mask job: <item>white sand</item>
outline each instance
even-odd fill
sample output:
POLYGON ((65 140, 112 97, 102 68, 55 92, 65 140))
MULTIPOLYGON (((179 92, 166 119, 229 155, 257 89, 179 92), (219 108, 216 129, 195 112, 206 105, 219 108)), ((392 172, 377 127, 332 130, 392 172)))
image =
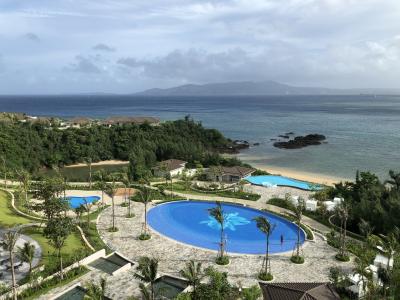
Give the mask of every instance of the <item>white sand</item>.
MULTIPOLYGON (((104 161, 96 162, 92 163, 92 166, 112 165, 122 165, 129 164, 129 161, 113 160, 108 160, 104 161)), ((87 166, 87 164, 85 163, 79 163, 73 165, 65 166, 65 168, 83 167, 87 166)))

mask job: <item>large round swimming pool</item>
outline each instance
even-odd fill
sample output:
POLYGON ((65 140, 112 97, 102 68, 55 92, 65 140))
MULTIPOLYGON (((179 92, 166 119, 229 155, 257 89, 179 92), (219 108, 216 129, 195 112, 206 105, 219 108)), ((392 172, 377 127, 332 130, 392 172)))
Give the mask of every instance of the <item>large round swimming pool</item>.
MULTIPOLYGON (((215 202, 193 201, 176 201, 158 205, 148 211, 148 223, 153 229, 166 236, 175 240, 198 247, 214 250, 218 250, 220 237, 220 226, 213 217, 209 216, 208 209, 212 208, 216 206, 215 202)), ((297 225, 281 217, 262 211, 238 205, 222 203, 225 219, 225 223, 224 227, 226 242, 226 248, 228 252, 247 254, 264 254, 266 249, 266 236, 256 227, 256 223, 253 219, 260 215, 265 217, 276 226, 270 238, 270 253, 276 253, 294 250, 297 240, 297 225)), ((305 239, 305 233, 300 229, 300 234, 301 244, 305 239)))

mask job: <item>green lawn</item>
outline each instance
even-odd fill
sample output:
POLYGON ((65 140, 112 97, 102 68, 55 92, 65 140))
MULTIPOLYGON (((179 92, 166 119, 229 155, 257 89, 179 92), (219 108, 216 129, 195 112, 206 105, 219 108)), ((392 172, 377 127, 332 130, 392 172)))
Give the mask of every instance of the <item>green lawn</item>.
MULTIPOLYGON (((48 242, 48 241, 43 235, 43 229, 35 227, 24 228, 23 233, 31 237, 38 242, 42 249, 42 255, 41 264, 48 265, 54 263, 55 250, 48 242)), ((74 232, 67 238, 66 243, 61 252, 63 257, 68 258, 76 254, 84 252, 82 251, 87 251, 87 249, 83 243, 80 236, 77 232, 74 232)))
MULTIPOLYGON (((183 182, 174 182, 172 185, 173 191, 188 194, 195 195, 199 195, 213 197, 219 196, 217 197, 234 198, 255 201, 259 199, 261 195, 251 193, 243 192, 235 191, 237 192, 231 191, 197 191, 190 188, 187 188, 183 182)), ((158 187, 162 186, 167 190, 171 190, 171 185, 169 182, 168 184, 162 183, 164 184, 158 184, 154 187, 158 187)))
POLYGON ((33 221, 29 219, 18 215, 12 210, 12 209, 10 201, 10 196, 7 192, 3 191, 0 191, 0 227, 7 228, 13 227, 17 225, 30 223, 33 221))

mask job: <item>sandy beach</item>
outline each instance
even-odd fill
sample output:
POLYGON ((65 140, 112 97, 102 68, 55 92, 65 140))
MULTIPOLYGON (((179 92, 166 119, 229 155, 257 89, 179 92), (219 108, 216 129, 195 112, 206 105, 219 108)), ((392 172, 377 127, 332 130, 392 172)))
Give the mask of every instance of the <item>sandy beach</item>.
MULTIPOLYGON (((124 165, 129 164, 129 161, 113 160, 108 160, 104 161, 96 162, 92 163, 92 166, 112 165, 124 165)), ((79 163, 73 165, 65 166, 65 168, 83 167, 87 166, 87 164, 85 163, 79 163)))
POLYGON ((327 185, 332 185, 341 181, 352 181, 352 179, 346 178, 337 177, 323 174, 319 174, 300 171, 284 168, 277 167, 273 166, 273 167, 266 166, 253 164, 255 167, 273 174, 280 175, 296 179, 310 182, 315 183, 327 185))

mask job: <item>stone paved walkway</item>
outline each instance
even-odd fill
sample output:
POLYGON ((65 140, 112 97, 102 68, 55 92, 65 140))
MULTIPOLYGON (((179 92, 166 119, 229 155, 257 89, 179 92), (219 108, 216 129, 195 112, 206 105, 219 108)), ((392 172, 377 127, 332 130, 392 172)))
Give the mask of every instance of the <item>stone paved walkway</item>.
MULTIPOLYGON (((120 230, 114 234, 107 231, 111 224, 111 208, 107 208, 100 216, 98 220, 98 229, 103 239, 111 248, 120 252, 128 258, 136 261, 142 256, 153 256, 160 260, 159 271, 177 276, 180 269, 184 267, 185 262, 191 259, 202 262, 204 267, 211 265, 222 271, 228 271, 231 282, 240 283, 244 286, 252 285, 257 283, 256 275, 262 263, 263 256, 249 255, 231 255, 231 263, 227 266, 217 266, 214 262, 216 252, 183 244, 162 236, 156 232, 152 231, 152 238, 147 241, 139 241, 137 237, 141 231, 143 219, 143 204, 133 202, 132 209, 136 216, 130 219, 125 218, 126 208, 116 206, 116 225, 120 230)), ((306 261, 303 265, 297 265, 290 262, 290 253, 272 255, 271 264, 273 273, 276 281, 286 282, 293 281, 297 282, 328 281, 329 268, 333 266, 340 266, 350 271, 352 264, 337 262, 334 257, 336 250, 327 245, 321 237, 317 235, 315 242, 307 242, 303 248, 306 261)), ((132 277, 120 279, 128 285, 132 277)), ((256 202, 250 206, 259 208, 261 204, 256 202)), ((115 295, 119 292, 110 287, 115 295)))

